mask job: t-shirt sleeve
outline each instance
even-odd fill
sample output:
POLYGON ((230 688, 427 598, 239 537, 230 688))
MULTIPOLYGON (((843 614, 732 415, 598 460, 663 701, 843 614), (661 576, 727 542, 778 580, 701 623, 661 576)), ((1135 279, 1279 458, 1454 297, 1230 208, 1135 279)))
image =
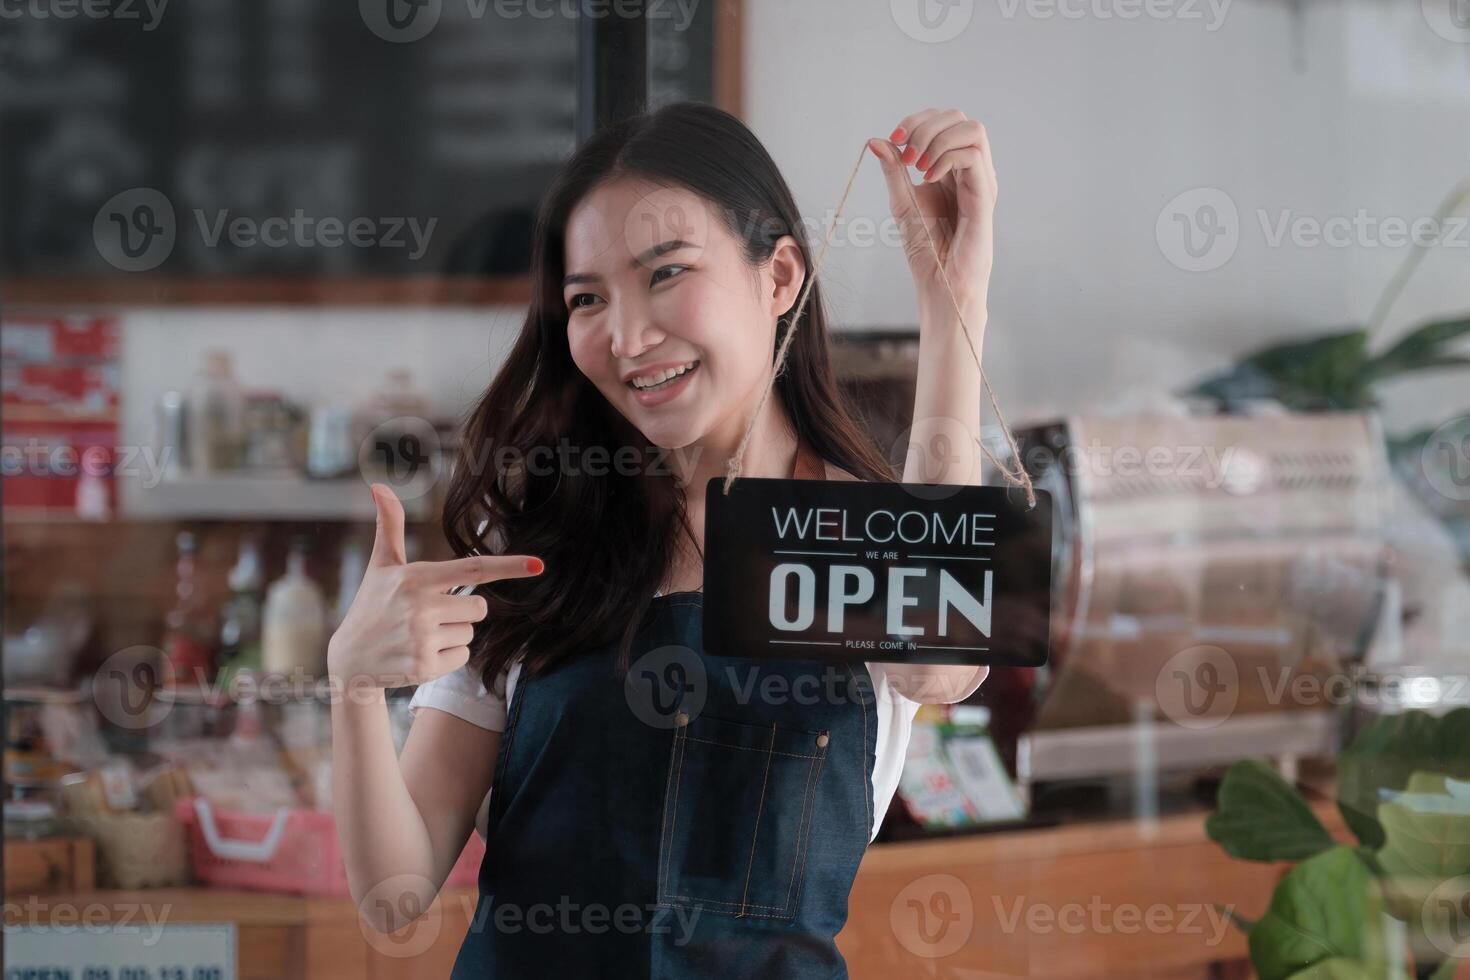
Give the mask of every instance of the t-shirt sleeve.
POLYGON ((940 703, 956 703, 964 700, 974 694, 988 676, 990 667, 986 666, 976 670, 974 675, 954 696, 941 699, 940 703))
POLYGON ((419 685, 412 696, 409 705, 410 716, 416 716, 418 709, 425 707, 440 709, 482 728, 503 733, 506 726, 505 674, 503 670, 494 691, 487 690, 480 678, 479 672, 467 664, 454 671, 419 685))
MULTIPOLYGON (((898 698, 911 704, 930 703, 952 704, 960 702, 973 695, 988 675, 989 668, 985 667, 976 671, 966 684, 958 689, 943 689, 936 685, 933 691, 918 689, 912 691, 902 690, 902 686, 894 684, 889 677, 885 676, 886 683, 898 698)), ((885 668, 883 663, 870 666, 885 668)))
POLYGON ((920 705, 900 695, 889 683, 885 664, 881 662, 866 662, 877 702, 876 753, 872 782, 874 804, 873 825, 870 829, 870 841, 875 838, 899 785, 914 722, 920 705))

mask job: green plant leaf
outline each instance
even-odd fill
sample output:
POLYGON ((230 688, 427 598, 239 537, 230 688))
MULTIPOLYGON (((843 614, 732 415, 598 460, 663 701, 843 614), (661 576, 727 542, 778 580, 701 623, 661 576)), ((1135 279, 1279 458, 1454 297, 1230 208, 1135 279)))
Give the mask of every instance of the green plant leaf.
POLYGON ((1470 318, 1428 322, 1418 327, 1376 357, 1368 357, 1366 332, 1359 327, 1263 347, 1241 358, 1231 370, 1198 383, 1187 393, 1229 401, 1250 398, 1273 398, 1289 408, 1301 411, 1368 408, 1375 403, 1372 386, 1376 381, 1413 371, 1470 367, 1470 360, 1447 352, 1450 344, 1470 333, 1470 318))
POLYGON ((1378 853, 1379 863, 1390 878, 1386 888, 1386 899, 1393 914, 1407 921, 1418 920, 1424 900, 1441 882, 1470 873, 1470 785, 1450 781, 1436 773, 1416 772, 1411 775, 1405 790, 1379 806, 1378 819, 1385 832, 1386 844, 1378 853))
POLYGON ((1381 915, 1382 900, 1377 882, 1351 848, 1340 845, 1304 861, 1279 882, 1266 913, 1252 928, 1248 941, 1252 962, 1261 980, 1286 980, 1299 972, 1337 957, 1369 964, 1382 963, 1383 941, 1381 915))
POLYGON ((1214 906, 1218 912, 1226 916, 1244 933, 1248 935, 1254 927, 1255 921, 1249 919, 1241 915, 1232 908, 1220 905, 1216 902, 1214 906))
POLYGON ((1380 864, 1391 874, 1412 875, 1439 880, 1470 873, 1470 797, 1462 788, 1458 794, 1451 794, 1446 776, 1436 773, 1414 772, 1402 793, 1380 805, 1378 818, 1385 831, 1386 845, 1379 853, 1380 864))
POLYGON ((1260 760, 1248 759, 1236 763, 1228 770, 1219 790, 1216 810, 1206 821, 1207 834, 1233 857, 1262 862, 1298 861, 1333 847, 1334 841, 1294 788, 1278 775, 1272 767, 1260 760))
POLYGON ((1365 846, 1360 845, 1355 848, 1355 852, 1375 876, 1381 878, 1386 877, 1386 873, 1379 862, 1378 852, 1365 846))
POLYGON ((1442 356, 1424 358, 1415 364, 1412 370, 1446 369, 1456 369, 1470 367, 1470 357, 1454 355, 1440 355, 1442 356))
POLYGON ((1275 344, 1260 349, 1241 359, 1230 372, 1210 378, 1191 389, 1191 393, 1224 400, 1270 397, 1293 409, 1308 410, 1360 408, 1373 403, 1367 382, 1365 333, 1359 327, 1302 340, 1275 344))
POLYGON ((1384 352, 1370 360, 1366 366, 1369 374, 1375 379, 1418 369, 1445 355, 1446 346, 1470 333, 1470 317, 1454 320, 1430 322, 1413 330, 1384 352))
POLYGON ((1338 805, 1347 824, 1363 845, 1376 850, 1382 848, 1386 839, 1377 817, 1381 790, 1403 790, 1414 771, 1430 771, 1458 779, 1470 778, 1470 707, 1461 707, 1436 718, 1419 710, 1384 716, 1360 732, 1349 747, 1339 754, 1337 765, 1338 805))

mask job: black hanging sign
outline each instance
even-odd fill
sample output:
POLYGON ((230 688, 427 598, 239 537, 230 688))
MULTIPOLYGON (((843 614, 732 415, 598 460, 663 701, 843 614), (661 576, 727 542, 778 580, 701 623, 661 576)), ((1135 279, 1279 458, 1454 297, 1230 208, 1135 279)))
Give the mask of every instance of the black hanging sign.
POLYGON ((722 478, 710 479, 706 489, 703 643, 710 655, 1034 667, 1046 664, 1051 580, 1052 504, 1050 495, 1038 489, 1033 509, 1015 492, 999 487, 741 477, 724 494, 722 478))

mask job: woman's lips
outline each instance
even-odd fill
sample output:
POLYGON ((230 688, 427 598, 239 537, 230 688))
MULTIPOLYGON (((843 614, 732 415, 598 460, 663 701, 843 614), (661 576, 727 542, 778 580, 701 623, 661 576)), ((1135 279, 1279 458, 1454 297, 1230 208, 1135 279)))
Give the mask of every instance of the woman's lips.
POLYGON ((691 378, 701 369, 703 363, 697 363, 694 367, 681 375, 671 383, 652 391, 641 391, 633 388, 633 395, 640 405, 644 407, 653 407, 664 403, 678 396, 680 392, 687 388, 691 378))

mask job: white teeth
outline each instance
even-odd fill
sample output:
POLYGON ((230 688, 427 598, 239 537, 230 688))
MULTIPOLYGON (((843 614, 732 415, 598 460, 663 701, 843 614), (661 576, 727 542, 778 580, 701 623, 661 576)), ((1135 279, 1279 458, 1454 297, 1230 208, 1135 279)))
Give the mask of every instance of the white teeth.
POLYGON ((634 378, 631 382, 634 387, 640 390, 646 390, 660 386, 693 369, 698 362, 692 361, 676 368, 666 369, 643 376, 634 378))

